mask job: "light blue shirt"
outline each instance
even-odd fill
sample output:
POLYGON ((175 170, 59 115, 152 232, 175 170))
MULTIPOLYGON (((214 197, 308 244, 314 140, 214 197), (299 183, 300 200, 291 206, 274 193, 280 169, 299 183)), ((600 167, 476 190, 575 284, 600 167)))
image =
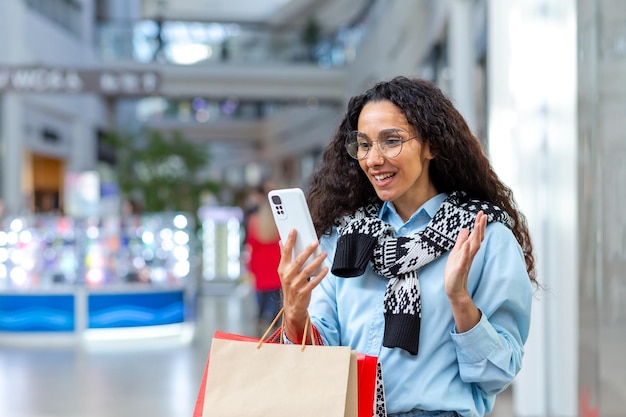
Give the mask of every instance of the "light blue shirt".
MULTIPOLYGON (((475 257, 469 274, 468 289, 475 303, 482 313, 481 321, 472 329, 464 333, 456 333, 450 304, 444 290, 443 272, 448 253, 418 270, 421 289, 422 314, 418 356, 414 356, 399 348, 387 348, 382 346, 384 326, 383 301, 387 280, 374 273, 370 264, 363 275, 355 278, 341 278, 329 273, 313 292, 309 310, 313 324, 317 326, 326 344, 350 346, 356 351, 378 357, 383 369, 385 392, 388 413, 406 412, 413 409, 434 410, 454 410, 465 416, 483 416, 492 410, 496 395, 508 386, 522 365, 523 347, 528 335, 531 309, 532 289, 521 248, 510 230, 500 223, 488 224, 481 247, 475 257)), ((425 228, 447 195, 439 194, 428 201, 404 224, 391 203, 384 203, 378 217, 395 227, 398 236, 405 236, 425 228)), ((330 236, 324 235, 320 241, 322 249, 328 252, 327 264, 331 266, 338 236, 334 229, 330 236)))

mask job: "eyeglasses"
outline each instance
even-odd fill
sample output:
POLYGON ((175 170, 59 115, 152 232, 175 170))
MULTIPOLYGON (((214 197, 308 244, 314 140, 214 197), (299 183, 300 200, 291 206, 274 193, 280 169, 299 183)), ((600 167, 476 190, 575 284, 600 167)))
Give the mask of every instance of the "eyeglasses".
POLYGON ((365 159, 369 154, 374 142, 377 144, 378 150, 382 155, 388 158, 395 158, 402 152, 402 144, 419 136, 403 138, 409 134, 400 129, 394 129, 381 131, 378 140, 372 141, 363 133, 356 131, 351 132, 346 139, 345 143, 345 147, 349 155, 353 158, 359 160, 365 159))

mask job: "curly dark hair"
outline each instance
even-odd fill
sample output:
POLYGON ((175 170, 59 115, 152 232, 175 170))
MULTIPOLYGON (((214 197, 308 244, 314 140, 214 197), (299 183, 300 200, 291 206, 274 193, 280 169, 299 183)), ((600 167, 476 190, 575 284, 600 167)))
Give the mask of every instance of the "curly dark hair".
POLYGON ((422 141, 428 144, 433 157, 429 165, 429 175, 438 192, 464 191, 469 197, 490 202, 505 210, 514 220, 513 234, 523 249, 527 271, 532 282, 536 285, 535 266, 532 244, 525 216, 518 209, 511 190, 496 175, 479 141, 472 133, 463 117, 439 88, 431 82, 399 76, 389 81, 379 82, 363 94, 352 97, 349 101, 346 113, 340 123, 332 140, 323 151, 321 162, 310 179, 307 195, 307 199, 318 236, 329 233, 336 219, 354 212, 357 208, 372 203, 381 203, 373 187, 360 167, 358 161, 350 157, 344 147, 346 136, 356 129, 360 113, 367 102, 388 101, 396 105, 404 114, 422 141))

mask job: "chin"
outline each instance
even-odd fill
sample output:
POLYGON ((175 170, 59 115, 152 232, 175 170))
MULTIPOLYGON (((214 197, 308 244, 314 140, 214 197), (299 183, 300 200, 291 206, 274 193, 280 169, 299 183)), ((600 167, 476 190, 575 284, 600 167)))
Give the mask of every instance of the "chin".
POLYGON ((376 193, 379 199, 386 202, 392 201, 397 197, 394 193, 382 190, 380 190, 376 189, 376 193))

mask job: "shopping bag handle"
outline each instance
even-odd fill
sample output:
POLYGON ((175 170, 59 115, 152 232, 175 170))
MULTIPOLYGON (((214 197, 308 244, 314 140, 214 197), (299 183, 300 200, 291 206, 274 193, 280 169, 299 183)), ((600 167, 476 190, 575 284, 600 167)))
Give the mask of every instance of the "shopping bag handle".
MULTIPOLYGON (((260 349, 262 345, 268 339, 266 339, 271 330, 275 325, 279 319, 281 319, 280 334, 280 343, 283 344, 284 326, 284 307, 282 307, 271 323, 268 327, 265 332, 261 337, 257 345, 257 349, 260 349)), ((302 340, 301 347, 301 351, 305 351, 307 331, 308 329, 313 345, 316 345, 316 341, 314 335, 312 326, 309 314, 307 312, 305 324, 304 329, 304 334, 302 340)))

